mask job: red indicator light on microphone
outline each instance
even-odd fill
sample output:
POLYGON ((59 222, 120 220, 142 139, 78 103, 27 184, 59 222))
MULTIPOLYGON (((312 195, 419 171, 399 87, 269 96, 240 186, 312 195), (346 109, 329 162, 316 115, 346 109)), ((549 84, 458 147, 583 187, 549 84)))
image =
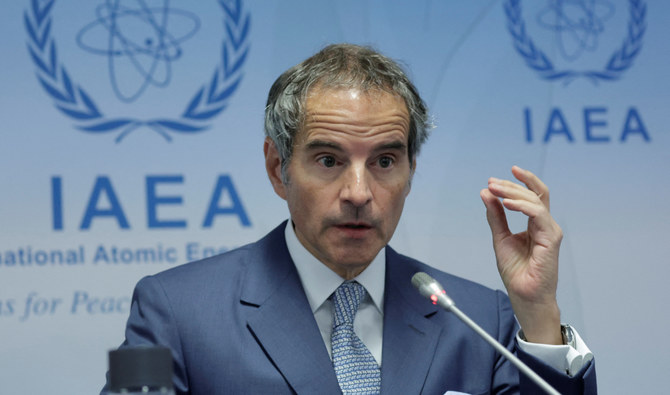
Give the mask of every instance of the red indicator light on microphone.
POLYGON ((437 305, 438 297, 434 294, 430 296, 430 298, 432 302, 435 306, 436 303, 437 305))

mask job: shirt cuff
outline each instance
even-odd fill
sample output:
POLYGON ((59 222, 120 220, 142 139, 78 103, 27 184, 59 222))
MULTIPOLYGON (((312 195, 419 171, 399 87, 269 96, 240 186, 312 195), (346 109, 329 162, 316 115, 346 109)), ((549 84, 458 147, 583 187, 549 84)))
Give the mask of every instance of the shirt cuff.
POLYGON ((571 330, 575 341, 575 347, 568 345, 552 345, 533 343, 523 340, 523 334, 521 330, 517 333, 516 338, 520 348, 527 353, 532 355, 558 370, 566 372, 570 376, 576 374, 582 367, 593 359, 593 354, 578 334, 576 330, 568 326, 569 330, 571 330))

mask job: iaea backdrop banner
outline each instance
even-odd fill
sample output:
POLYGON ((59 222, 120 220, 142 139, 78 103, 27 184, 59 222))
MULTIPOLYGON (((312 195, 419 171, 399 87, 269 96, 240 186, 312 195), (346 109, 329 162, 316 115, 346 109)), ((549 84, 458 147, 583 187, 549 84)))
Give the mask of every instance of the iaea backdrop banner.
MULTIPOLYGON (((391 244, 401 251, 444 270, 500 288, 483 207, 478 195, 489 176, 508 177, 513 163, 534 170, 552 189, 552 211, 564 230, 559 291, 563 320, 576 326, 596 355, 601 393, 642 393, 664 388, 670 350, 664 337, 670 330, 664 289, 669 269, 670 171, 667 106, 670 81, 667 77, 670 6, 667 2, 646 0, 550 1, 223 1, 22 1, 4 3, 0 26, 1 61, 0 233, 0 393, 94 394, 103 385, 107 351, 121 343, 133 285, 143 276, 254 241, 288 216, 284 201, 275 196, 265 175, 262 156, 264 102, 270 85, 280 73, 332 41, 369 44, 405 64, 433 113, 437 127, 418 158, 418 168, 401 222, 391 244)), ((521 230, 525 219, 512 215, 512 226, 521 230)))

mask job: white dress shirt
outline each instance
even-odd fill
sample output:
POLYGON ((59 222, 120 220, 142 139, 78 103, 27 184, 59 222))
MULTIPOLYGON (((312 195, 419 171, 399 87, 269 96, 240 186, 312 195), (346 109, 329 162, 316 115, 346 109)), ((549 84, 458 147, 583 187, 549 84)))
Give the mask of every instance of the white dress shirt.
MULTIPOLYGON (((289 253, 295 265, 312 311, 329 354, 332 359, 331 338, 333 322, 333 304, 329 297, 345 280, 314 257, 299 241, 292 226, 292 221, 288 220, 285 230, 285 237, 289 253)), ((369 350, 377 362, 381 367, 382 355, 385 268, 385 250, 383 247, 369 266, 354 279, 366 288, 367 296, 362 300, 354 320, 354 331, 369 350)), ((549 345, 525 342, 518 332, 516 337, 520 348, 540 359, 556 369, 572 375, 593 358, 592 353, 574 329, 575 347, 568 345, 549 345)))
MULTIPOLYGON (((285 236, 288 249, 291 257, 297 269, 304 290, 329 354, 332 359, 331 342, 331 337, 333 322, 334 306, 329 297, 345 280, 314 257, 299 241, 289 220, 286 227, 285 236)), ((382 355, 384 284, 385 274, 385 248, 381 250, 368 267, 354 279, 366 289, 367 294, 360 304, 354 320, 354 331, 361 340, 370 351, 377 362, 381 367, 382 355)))

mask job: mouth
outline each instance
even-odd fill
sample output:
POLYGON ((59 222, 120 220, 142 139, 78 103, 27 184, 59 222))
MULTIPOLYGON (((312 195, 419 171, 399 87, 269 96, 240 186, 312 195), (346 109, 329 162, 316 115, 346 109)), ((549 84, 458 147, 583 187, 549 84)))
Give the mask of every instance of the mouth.
POLYGON ((348 222, 335 225, 335 229, 336 228, 350 237, 355 238, 361 238, 366 236, 373 228, 372 224, 363 222, 348 222))
POLYGON ((360 223, 358 224, 344 224, 340 226, 344 226, 345 228, 354 229, 367 229, 372 228, 372 225, 360 223))
POLYGON ((372 228, 372 225, 368 223, 360 222, 353 222, 349 223, 343 223, 336 226, 341 227, 352 229, 367 229, 372 228))

